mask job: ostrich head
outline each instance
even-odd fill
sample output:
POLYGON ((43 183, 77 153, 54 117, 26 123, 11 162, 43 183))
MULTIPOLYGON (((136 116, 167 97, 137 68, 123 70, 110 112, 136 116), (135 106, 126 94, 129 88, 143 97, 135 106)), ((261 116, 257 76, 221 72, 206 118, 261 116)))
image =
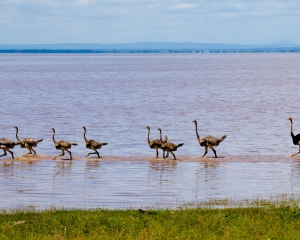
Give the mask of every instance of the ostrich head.
POLYGON ((292 118, 291 118, 286 119, 292 122, 292 118))
POLYGON ((18 129, 18 127, 16 126, 13 127, 16 129, 18 129))
POLYGON ((150 129, 150 127, 148 126, 145 127, 148 129, 150 129))

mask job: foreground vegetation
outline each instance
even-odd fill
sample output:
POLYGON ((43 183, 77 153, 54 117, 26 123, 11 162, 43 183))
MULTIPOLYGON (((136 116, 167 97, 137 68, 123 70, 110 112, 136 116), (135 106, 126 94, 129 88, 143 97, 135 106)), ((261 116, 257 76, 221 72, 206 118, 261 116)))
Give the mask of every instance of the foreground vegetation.
POLYGON ((273 204, 263 207, 259 207, 216 209, 203 209, 197 208, 193 209, 171 210, 152 210, 145 212, 141 212, 137 210, 51 210, 40 212, 20 211, 16 211, 8 213, 2 212, 0 215, 0 239, 116 239, 299 239, 300 233, 300 210, 297 204, 287 206, 283 204, 279 206, 273 204))

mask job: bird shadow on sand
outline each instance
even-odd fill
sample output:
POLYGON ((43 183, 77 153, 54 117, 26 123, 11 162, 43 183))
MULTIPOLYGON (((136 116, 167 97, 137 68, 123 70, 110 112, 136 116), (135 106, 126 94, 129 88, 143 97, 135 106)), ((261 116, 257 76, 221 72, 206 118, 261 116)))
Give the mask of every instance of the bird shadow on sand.
POLYGON ((73 160, 77 160, 75 159, 65 158, 62 158, 58 159, 53 159, 51 160, 58 161, 65 161, 72 162, 73 160))

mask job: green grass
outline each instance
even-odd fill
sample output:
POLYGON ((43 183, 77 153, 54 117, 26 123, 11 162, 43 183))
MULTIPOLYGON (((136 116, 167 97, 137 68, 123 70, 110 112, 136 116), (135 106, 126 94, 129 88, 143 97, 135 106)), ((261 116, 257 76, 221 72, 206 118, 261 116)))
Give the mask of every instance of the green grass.
POLYGON ((58 210, 54 209, 40 212, 24 211, 15 211, 7 213, 3 212, 0 215, 0 240, 9 239, 299 239, 300 233, 300 209, 297 204, 283 203, 279 204, 269 204, 264 204, 264 207, 243 207, 219 209, 203 209, 199 208, 175 210, 150 210, 146 213, 141 213, 136 210, 58 210))

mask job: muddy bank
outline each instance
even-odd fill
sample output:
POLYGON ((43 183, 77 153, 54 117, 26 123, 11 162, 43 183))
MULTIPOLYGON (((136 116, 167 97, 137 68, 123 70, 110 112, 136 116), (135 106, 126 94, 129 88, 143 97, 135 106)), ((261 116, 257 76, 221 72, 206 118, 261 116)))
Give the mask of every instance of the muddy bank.
MULTIPOLYGON (((132 157, 110 156, 104 156, 100 158, 87 157, 77 156, 73 156, 73 161, 122 161, 155 161, 161 162, 168 161, 193 162, 286 162, 298 160, 300 161, 300 155, 292 157, 282 156, 263 156, 255 155, 251 156, 247 155, 245 156, 221 156, 217 158, 211 157, 206 157, 202 158, 201 156, 178 156, 176 161, 170 157, 166 159, 146 156, 142 157, 132 157)), ((70 161, 70 158, 66 157, 60 157, 55 160, 52 159, 56 156, 21 156, 23 157, 18 157, 14 159, 4 158, 0 158, 0 162, 24 162, 39 161, 48 160, 59 161, 61 160, 66 161, 70 161)))

